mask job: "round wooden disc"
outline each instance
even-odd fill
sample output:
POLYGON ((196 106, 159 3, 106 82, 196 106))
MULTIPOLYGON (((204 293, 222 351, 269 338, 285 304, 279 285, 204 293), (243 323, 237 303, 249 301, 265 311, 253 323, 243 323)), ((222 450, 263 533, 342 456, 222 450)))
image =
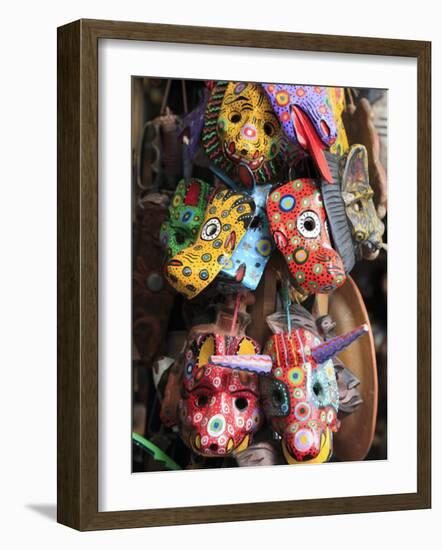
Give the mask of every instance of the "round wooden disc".
POLYGON ((347 332, 364 323, 368 324, 370 330, 366 335, 361 337, 338 356, 346 366, 357 376, 361 383, 359 389, 363 402, 356 411, 343 419, 340 429, 334 436, 334 454, 341 461, 357 461, 365 458, 372 444, 376 423, 378 396, 378 384, 375 349, 372 331, 366 308, 359 290, 352 278, 348 276, 346 282, 328 298, 328 313, 337 324, 335 331, 337 335, 347 332))

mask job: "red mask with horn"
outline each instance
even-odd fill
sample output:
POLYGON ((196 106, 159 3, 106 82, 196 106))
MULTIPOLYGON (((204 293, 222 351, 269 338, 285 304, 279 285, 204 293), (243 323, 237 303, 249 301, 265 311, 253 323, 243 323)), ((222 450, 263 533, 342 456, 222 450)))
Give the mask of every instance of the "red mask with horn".
POLYGON ((299 328, 289 333, 274 334, 267 343, 265 351, 272 359, 272 377, 261 377, 261 389, 265 412, 270 421, 272 428, 281 436, 282 450, 287 463, 320 463, 328 461, 332 454, 333 447, 332 434, 339 429, 339 422, 337 418, 339 399, 338 390, 332 357, 347 347, 355 340, 369 330, 366 324, 348 333, 334 338, 325 342, 307 329, 299 328))
POLYGON ((271 360, 259 355, 259 344, 247 336, 229 336, 217 334, 202 334, 190 344, 185 352, 185 361, 182 391, 182 398, 179 403, 179 422, 181 438, 196 453, 205 456, 223 456, 243 452, 252 442, 254 433, 260 428, 263 416, 260 404, 258 374, 270 370, 271 360))

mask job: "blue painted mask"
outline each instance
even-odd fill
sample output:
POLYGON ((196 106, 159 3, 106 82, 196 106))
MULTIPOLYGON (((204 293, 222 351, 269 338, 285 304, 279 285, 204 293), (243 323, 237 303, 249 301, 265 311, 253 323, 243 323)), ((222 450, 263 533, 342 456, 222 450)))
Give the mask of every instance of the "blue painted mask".
POLYGON ((236 291, 241 288, 245 288, 254 291, 258 285, 260 281, 266 265, 274 249, 274 245, 270 235, 269 224, 266 212, 266 201, 271 185, 264 185, 256 186, 251 195, 255 203, 256 208, 254 217, 245 235, 231 257, 225 264, 222 270, 218 276, 217 285, 220 290, 224 292, 229 292, 236 291))

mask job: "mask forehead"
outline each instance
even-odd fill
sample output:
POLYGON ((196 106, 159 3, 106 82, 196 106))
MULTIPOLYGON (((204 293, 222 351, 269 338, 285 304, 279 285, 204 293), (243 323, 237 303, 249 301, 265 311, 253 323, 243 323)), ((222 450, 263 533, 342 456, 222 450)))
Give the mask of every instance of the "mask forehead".
POLYGON ((229 115, 233 113, 240 113, 247 118, 250 116, 259 117, 259 122, 262 126, 265 120, 274 124, 276 129, 280 126, 276 115, 274 112, 272 105, 263 89, 260 85, 254 83, 230 82, 227 87, 220 113, 220 119, 229 119, 229 115))
POLYGON ((216 393, 231 394, 242 392, 249 392, 258 398, 258 382, 256 374, 226 367, 214 365, 209 363, 209 364, 196 368, 193 375, 194 382, 192 386, 192 391, 203 388, 210 390, 216 393))

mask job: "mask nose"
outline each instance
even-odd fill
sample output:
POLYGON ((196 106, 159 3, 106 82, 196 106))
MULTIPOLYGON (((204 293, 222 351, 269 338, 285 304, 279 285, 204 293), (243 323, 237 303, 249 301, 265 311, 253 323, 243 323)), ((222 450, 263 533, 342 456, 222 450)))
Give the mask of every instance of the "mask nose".
POLYGON ((258 133, 255 125, 249 123, 247 124, 246 124, 242 127, 241 132, 243 138, 249 141, 255 141, 257 138, 258 133))

